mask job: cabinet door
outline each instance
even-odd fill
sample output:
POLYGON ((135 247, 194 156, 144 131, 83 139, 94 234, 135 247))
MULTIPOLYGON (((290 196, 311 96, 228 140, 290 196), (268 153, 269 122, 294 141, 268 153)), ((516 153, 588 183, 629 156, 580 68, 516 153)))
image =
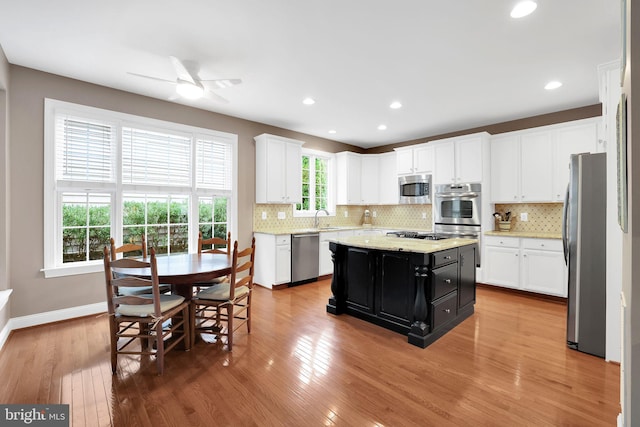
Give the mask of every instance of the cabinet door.
MULTIPOLYGON (((284 194, 286 203, 302 203, 302 153, 301 146, 294 144, 286 144, 286 166, 283 172, 285 176, 284 188, 285 186, 284 194)), ((271 169, 271 171, 277 171, 277 169, 271 169)))
POLYGON ((346 272, 347 278, 347 298, 346 303, 348 307, 366 313, 374 313, 374 307, 375 259, 369 250, 350 247, 347 248, 347 264, 349 267, 346 272))
POLYGON ((475 302, 476 276, 476 257, 477 245, 471 245, 467 246, 459 247, 459 255, 458 266, 459 270, 458 281, 458 307, 462 308, 475 302))
POLYGON ((455 150, 453 141, 449 141, 445 142, 434 144, 434 157, 435 163, 434 184, 449 184, 455 182, 455 150))
POLYGON ((523 134, 521 137, 521 196, 520 201, 527 202, 548 202, 552 201, 553 182, 552 145, 550 132, 537 132, 530 134, 523 134))
POLYGON ((563 297, 567 297, 567 282, 566 267, 563 254, 561 252, 534 250, 529 250, 522 251, 522 285, 524 290, 536 292, 563 297))
POLYGON ((519 161, 520 157, 518 137, 514 136, 492 138, 490 145, 491 149, 491 196, 493 202, 503 202, 507 203, 519 201, 519 161))
POLYGON ((290 159, 287 157, 286 142, 275 140, 267 140, 267 161, 266 188, 267 202, 280 203, 286 202, 286 181, 285 172, 288 168, 290 159))
POLYGON ((482 141, 480 137, 475 137, 456 141, 455 150, 455 160, 456 182, 460 183, 465 182, 482 182, 482 170, 483 166, 482 161, 482 141))
POLYGON ((589 152, 596 152, 597 146, 597 128, 595 123, 587 123, 587 124, 572 126, 565 128, 561 128, 556 131, 554 147, 555 147, 554 166, 554 184, 553 197, 555 202, 563 202, 569 179, 569 169, 570 155, 573 154, 589 152))
POLYGON ((379 175, 378 179, 379 185, 379 204, 399 204, 399 195, 398 174, 396 170, 396 153, 394 152, 381 154, 379 156, 379 175))
POLYGON ((414 174, 413 157, 413 149, 404 149, 402 150, 396 150, 396 163, 397 171, 398 175, 409 174, 414 174))
POLYGON ((346 205, 356 205, 361 203, 361 158, 357 153, 343 152, 336 155, 337 163, 337 204, 346 205))
POLYGON ((434 150, 433 146, 428 145, 414 148, 413 153, 414 173, 418 174, 427 173, 433 173, 434 167, 434 150))
POLYGON ((291 281, 291 245, 276 245, 276 271, 275 280, 276 284, 287 283, 291 281))
POLYGON ((519 288, 519 249, 501 247, 485 246, 486 260, 482 260, 486 270, 485 281, 490 284, 513 288, 519 288))
POLYGON ((379 271, 380 283, 376 285, 376 312, 378 317, 393 321, 393 322, 407 327, 411 324, 415 301, 415 279, 414 267, 410 259, 409 255, 387 252, 383 252, 380 257, 380 264, 379 271))
POLYGON ((361 204, 379 204, 379 186, 374 184, 379 180, 379 159, 377 155, 363 155, 361 158, 361 204))

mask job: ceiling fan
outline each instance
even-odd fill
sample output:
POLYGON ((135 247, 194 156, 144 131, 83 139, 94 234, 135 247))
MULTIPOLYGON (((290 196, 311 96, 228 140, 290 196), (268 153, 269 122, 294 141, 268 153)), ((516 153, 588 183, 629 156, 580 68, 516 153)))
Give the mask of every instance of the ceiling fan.
POLYGON ((209 90, 203 83, 211 83, 221 89, 237 85, 243 82, 240 78, 230 79, 221 79, 205 80, 201 79, 194 73, 190 72, 183 62, 176 57, 170 55, 170 59, 176 72, 177 78, 175 81, 157 77, 129 72, 128 74, 149 79, 170 83, 176 85, 176 89, 177 95, 193 100, 198 99, 204 96, 216 102, 229 103, 227 99, 209 90))

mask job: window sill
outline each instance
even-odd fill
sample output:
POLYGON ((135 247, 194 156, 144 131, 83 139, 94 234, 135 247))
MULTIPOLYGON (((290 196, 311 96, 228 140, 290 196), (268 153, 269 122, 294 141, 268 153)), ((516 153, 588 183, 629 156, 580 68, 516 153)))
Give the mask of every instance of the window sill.
MULTIPOLYGON (((292 217, 309 217, 311 218, 315 217, 316 212, 307 211, 301 212, 297 211, 296 212, 294 208, 292 217)), ((336 216, 336 212, 332 212, 327 216, 324 212, 320 215, 318 215, 318 219, 335 217, 336 216)))
POLYGON ((104 271, 104 265, 102 261, 89 264, 77 265, 72 266, 70 265, 61 266, 57 267, 45 268, 41 270, 44 274, 45 278, 51 278, 68 276, 75 275, 95 273, 104 271))

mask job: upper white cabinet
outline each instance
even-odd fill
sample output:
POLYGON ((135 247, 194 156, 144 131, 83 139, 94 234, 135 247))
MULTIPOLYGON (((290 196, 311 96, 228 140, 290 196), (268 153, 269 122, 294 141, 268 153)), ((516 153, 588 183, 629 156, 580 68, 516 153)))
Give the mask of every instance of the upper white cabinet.
POLYGON ((574 122, 501 134, 491 138, 491 201, 495 203, 534 202, 563 202, 569 176, 568 166, 570 154, 584 152, 595 152, 597 148, 597 119, 587 119, 574 122))
POLYGON ((397 175, 406 175, 413 174, 432 173, 434 168, 434 150, 432 145, 428 144, 421 144, 413 146, 396 148, 396 155, 397 175))
POLYGON ((569 179, 569 172, 570 154, 590 152, 592 153, 598 151, 597 125, 594 121, 560 128, 556 133, 556 137, 553 178, 554 181, 552 195, 554 201, 563 202, 569 179))
POLYGON ((360 154, 349 152, 341 152, 336 154, 337 184, 337 205, 355 205, 362 204, 362 193, 361 189, 362 177, 362 162, 360 154))
POLYGON ((482 143, 485 136, 478 134, 468 136, 436 142, 433 142, 434 153, 435 171, 433 180, 434 184, 453 184, 467 182, 477 182, 481 183, 483 178, 483 148, 482 143))
POLYGON ((379 158, 378 154, 370 154, 366 155, 361 155, 361 204, 379 204, 379 188, 378 182, 380 173, 379 158))
POLYGON ((268 134, 263 134, 254 138, 256 142, 256 203, 283 203, 290 204, 302 202, 301 183, 302 179, 301 148, 304 142, 268 134))
MULTIPOLYGON (((378 182, 378 204, 399 204, 399 191, 396 156, 397 152, 390 152, 386 153, 378 154, 379 167, 378 182)), ((367 185, 366 180, 363 185, 367 185)))

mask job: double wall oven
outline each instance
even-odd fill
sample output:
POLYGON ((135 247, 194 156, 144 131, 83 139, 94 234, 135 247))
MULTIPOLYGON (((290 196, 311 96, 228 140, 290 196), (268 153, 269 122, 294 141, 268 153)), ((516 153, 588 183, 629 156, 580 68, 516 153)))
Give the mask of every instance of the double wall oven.
MULTIPOLYGON (((434 219, 434 229, 435 233, 442 236, 451 237, 472 238, 480 240, 481 236, 481 183, 462 183, 460 184, 454 184, 436 185, 435 190, 433 207, 434 219)), ((479 266, 480 262, 478 253, 477 261, 479 266)))

